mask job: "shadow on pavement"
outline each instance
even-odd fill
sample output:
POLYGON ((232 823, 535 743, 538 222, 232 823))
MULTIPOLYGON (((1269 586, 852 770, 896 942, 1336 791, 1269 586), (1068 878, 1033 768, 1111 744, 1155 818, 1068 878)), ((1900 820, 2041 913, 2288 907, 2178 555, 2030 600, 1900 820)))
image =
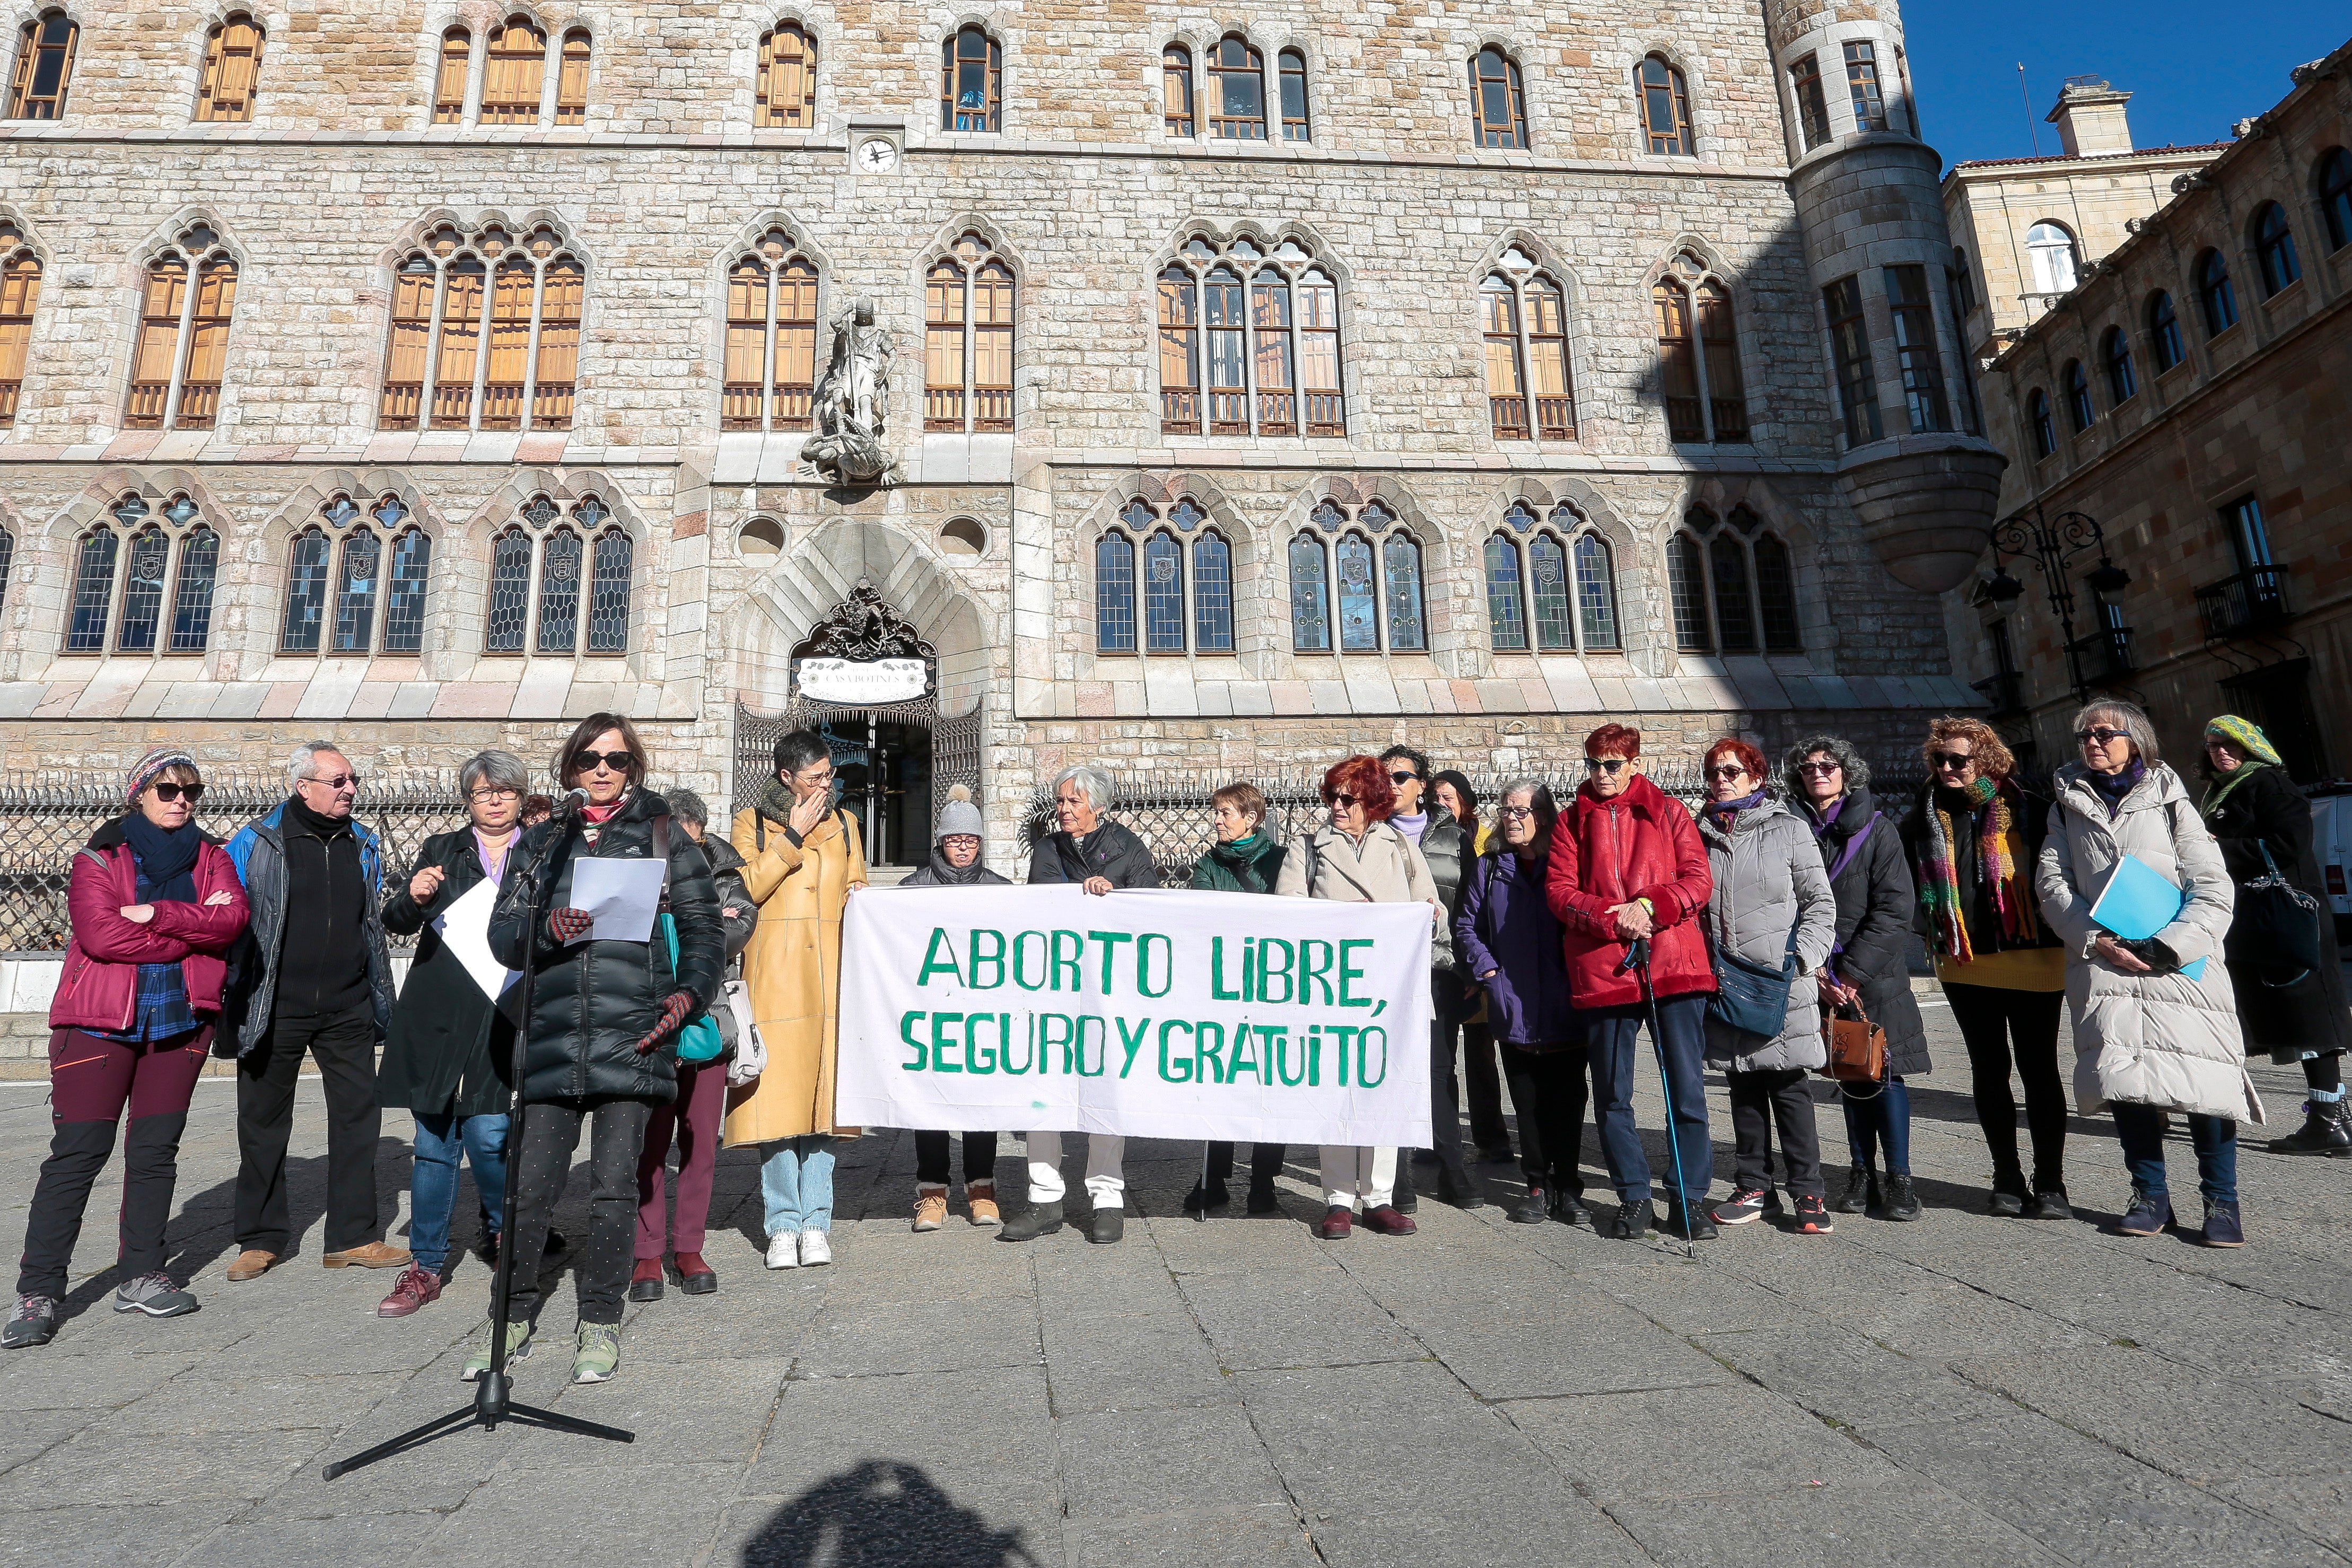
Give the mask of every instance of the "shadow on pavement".
POLYGON ((1023 1543, 1020 1530, 994 1530, 979 1513, 958 1505, 918 1466, 896 1461, 869 1461, 823 1480, 783 1506, 742 1546, 742 1568, 1015 1568, 1038 1563, 1023 1543))

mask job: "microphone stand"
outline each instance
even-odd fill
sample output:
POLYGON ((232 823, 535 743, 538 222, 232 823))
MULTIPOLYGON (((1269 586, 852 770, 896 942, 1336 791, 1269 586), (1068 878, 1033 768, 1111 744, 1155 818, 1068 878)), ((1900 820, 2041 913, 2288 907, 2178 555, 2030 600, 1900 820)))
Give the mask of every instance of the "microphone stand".
POLYGON ((536 863, 520 869, 530 879, 525 890, 525 966, 520 976, 520 1023, 515 1029, 511 1061, 508 1156, 506 1162, 500 1244, 493 1276, 490 1304, 490 1363, 476 1387, 474 1402, 323 1469, 322 1479, 331 1481, 355 1469, 474 1425, 492 1432, 504 1421, 624 1443, 634 1443, 633 1432, 513 1401, 506 1362, 506 1327, 512 1281, 524 1110, 522 1092, 526 1044, 532 1011, 536 970, 535 952, 547 890, 541 873, 576 826, 577 800, 569 799, 551 825, 552 831, 547 850, 536 863))

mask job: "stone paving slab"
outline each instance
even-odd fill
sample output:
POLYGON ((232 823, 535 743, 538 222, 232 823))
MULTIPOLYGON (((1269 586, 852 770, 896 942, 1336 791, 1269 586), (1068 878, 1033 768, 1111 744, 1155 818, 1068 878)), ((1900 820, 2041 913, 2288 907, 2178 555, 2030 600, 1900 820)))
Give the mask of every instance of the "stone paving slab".
MULTIPOLYGON (((833 1268, 765 1271, 755 1168, 745 1151, 723 1155, 707 1247, 721 1289, 629 1308, 620 1377, 601 1387, 566 1386, 573 1294, 562 1257, 550 1262, 541 1351, 517 1371, 517 1397, 636 1431, 626 1448, 520 1427, 466 1431, 330 1483, 320 1465, 463 1404, 457 1371, 486 1306, 489 1270, 461 1258, 439 1303, 405 1321, 373 1317, 390 1274, 318 1267, 324 1132, 316 1082, 302 1083, 290 1174, 299 1252, 259 1281, 229 1286, 234 1088, 209 1079, 196 1090, 170 1246, 204 1310, 166 1322, 114 1314, 110 1186, 102 1180, 77 1257, 65 1330, 52 1347, 0 1357, 0 1564, 597 1564, 690 1568, 1275 1568, 2008 1563, 2352 1563, 2352 1161, 2285 1160, 2248 1143, 2240 1164, 2252 1244, 2240 1253, 2101 1232, 2126 1189, 2109 1124, 2076 1117, 2068 1144, 2077 1223, 2000 1220, 1982 1212, 1988 1168, 1946 1009, 1927 1009, 1941 1074, 1916 1082, 1914 1158, 1927 1211, 1911 1226, 1843 1216, 1826 1239, 1748 1226, 1698 1251, 1423 1202, 1415 1238, 1315 1241, 1312 1151, 1293 1150, 1280 1217, 1180 1216, 1198 1145, 1132 1144, 1128 1239, 1097 1248, 1075 1231, 1013 1247, 955 1213, 940 1233, 911 1234, 912 1137, 884 1131, 843 1147, 833 1268)), ((20 1228, 47 1134, 40 1089, 0 1084, 0 1233, 20 1228)), ((383 1211, 395 1238, 405 1226, 406 1121, 390 1113, 377 1161, 383 1211)), ((1020 1142, 1007 1138, 998 1166, 1008 1211, 1024 1201, 1020 1142)), ((2256 1066, 2267 1102, 2292 1108, 2294 1074, 2256 1066)), ((1721 1083, 1711 1086, 1718 1171, 1731 1168, 1721 1083)), ((1611 1201, 1589 1131, 1585 1174, 1603 1217, 1611 1201)), ((585 1231, 584 1172, 557 1221, 585 1231)), ((1490 1197, 1517 1195, 1515 1170, 1482 1166, 1490 1197)), ((1836 1103, 1822 1092, 1824 1145, 1843 1148, 1836 1103)), ((2174 1136, 2175 1182, 2194 1192, 2186 1140, 2174 1136)), ((471 1196, 461 1196, 458 1241, 472 1241, 471 1196)), ((1065 1166, 1083 1209, 1081 1146, 1065 1166)))

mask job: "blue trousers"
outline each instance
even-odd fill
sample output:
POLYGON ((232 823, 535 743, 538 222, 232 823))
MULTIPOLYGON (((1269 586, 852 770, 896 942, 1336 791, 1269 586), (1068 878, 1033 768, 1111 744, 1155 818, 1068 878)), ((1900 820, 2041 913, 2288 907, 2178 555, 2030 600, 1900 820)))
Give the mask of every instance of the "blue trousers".
POLYGON ((1853 1166, 1883 1169, 1887 1175, 1909 1175, 1908 1158, 1910 1111, 1906 1086, 1901 1077, 1890 1076, 1876 1094, 1864 1099, 1843 1093, 1842 1100, 1853 1166), (1883 1163, 1873 1156, 1883 1149, 1883 1163))
POLYGON ((804 1230, 829 1231, 833 1215, 835 1156, 831 1134, 811 1134, 762 1144, 761 1182, 766 1235, 771 1237, 804 1230))
POLYGON ((506 1177, 506 1154, 509 1120, 508 1114, 437 1115, 414 1114, 415 1132, 411 1194, 410 1249, 417 1266, 437 1273, 446 1262, 461 1155, 470 1164, 478 1197, 494 1231, 503 1229, 502 1208, 506 1177))
MULTIPOLYGON (((2168 1112, 2150 1106, 2121 1103, 2111 1105, 2127 1167, 2137 1193, 2160 1195, 2168 1193, 2164 1145, 2168 1112)), ((2210 1201, 2234 1202, 2239 1198, 2236 1184, 2237 1123, 2189 1113, 2185 1118, 2199 1166, 2200 1194, 2210 1201)))
MULTIPOLYGON (((1655 1071, 1650 1052, 1639 1050, 1639 1038, 1647 1018, 1647 1007, 1640 1004, 1583 1011, 1593 1085, 1594 1110, 1606 1162, 1622 1202, 1649 1202, 1653 1177, 1632 1106, 1633 1087, 1641 1076, 1655 1071)), ((1711 1184, 1712 1155, 1703 1071, 1706 994, 1696 993, 1659 998, 1656 1004, 1673 1106, 1672 1131, 1689 1201, 1695 1205, 1705 1199, 1711 1184)), ((1672 1166, 1663 1174, 1671 1189, 1672 1166)))

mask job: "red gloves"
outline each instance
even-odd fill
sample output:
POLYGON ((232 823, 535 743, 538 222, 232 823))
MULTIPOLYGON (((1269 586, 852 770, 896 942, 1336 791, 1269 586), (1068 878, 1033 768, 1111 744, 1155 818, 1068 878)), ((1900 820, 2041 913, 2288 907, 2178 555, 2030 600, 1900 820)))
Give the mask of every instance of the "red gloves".
POLYGON ((586 911, 570 906, 551 911, 547 918, 549 930, 559 943, 568 943, 587 933, 593 925, 593 916, 586 911))
POLYGON ((653 1050, 664 1037, 678 1030, 693 1007, 693 997, 688 993, 678 991, 671 994, 665 1001, 662 1012, 652 1030, 637 1042, 635 1049, 640 1054, 653 1050))

